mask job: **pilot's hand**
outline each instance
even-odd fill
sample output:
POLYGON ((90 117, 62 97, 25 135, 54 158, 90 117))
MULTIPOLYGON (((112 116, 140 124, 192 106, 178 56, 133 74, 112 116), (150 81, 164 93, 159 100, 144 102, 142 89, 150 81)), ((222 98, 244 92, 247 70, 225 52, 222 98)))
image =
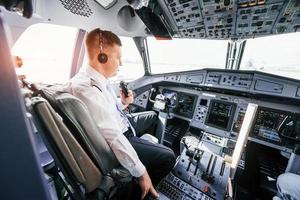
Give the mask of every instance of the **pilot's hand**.
POLYGON ((150 193, 150 195, 154 197, 155 198, 159 198, 159 194, 156 191, 153 186, 150 178, 146 170, 143 175, 138 178, 138 181, 141 188, 142 194, 141 199, 144 199, 147 194, 150 193))
POLYGON ((133 103, 134 99, 134 96, 132 90, 128 90, 128 96, 127 98, 122 90, 120 90, 120 93, 121 101, 124 106, 128 106, 129 104, 133 103))

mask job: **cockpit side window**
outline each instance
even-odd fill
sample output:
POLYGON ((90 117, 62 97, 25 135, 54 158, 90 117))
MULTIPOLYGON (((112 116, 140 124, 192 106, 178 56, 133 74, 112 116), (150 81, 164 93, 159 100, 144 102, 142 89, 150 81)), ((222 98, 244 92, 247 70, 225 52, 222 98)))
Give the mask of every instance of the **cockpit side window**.
POLYGON ((74 28, 49 24, 35 24, 26 29, 13 46, 12 51, 12 55, 15 56, 22 60, 22 66, 17 68, 17 74, 25 76, 27 80, 32 82, 51 83, 63 83, 69 80, 74 48, 76 40, 78 29, 74 28))
POLYGON ((143 62, 141 57, 135 44, 133 39, 129 37, 120 37, 120 38, 122 42, 122 64, 119 68, 119 72, 115 78, 115 80, 134 80, 143 76, 145 72, 143 66, 143 62))

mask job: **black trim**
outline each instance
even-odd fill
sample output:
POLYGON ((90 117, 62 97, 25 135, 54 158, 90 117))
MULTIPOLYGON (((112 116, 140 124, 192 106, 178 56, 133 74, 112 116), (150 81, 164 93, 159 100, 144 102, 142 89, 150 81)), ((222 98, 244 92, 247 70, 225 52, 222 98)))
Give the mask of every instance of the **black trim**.
POLYGON ((102 91, 100 87, 99 87, 94 79, 90 78, 91 82, 91 84, 92 86, 97 88, 101 93, 102 91))

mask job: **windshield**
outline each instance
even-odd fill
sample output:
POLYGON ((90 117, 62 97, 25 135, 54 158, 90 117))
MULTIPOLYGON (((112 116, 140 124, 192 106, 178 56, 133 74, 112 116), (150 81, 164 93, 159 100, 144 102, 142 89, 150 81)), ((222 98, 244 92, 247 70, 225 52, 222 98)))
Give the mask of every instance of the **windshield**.
MULTIPOLYGON (((157 40, 154 38, 147 38, 148 44, 150 60, 151 70, 153 74, 182 71, 197 70, 204 68, 219 68, 224 69, 225 67, 228 41, 224 40, 183 39, 161 40, 157 40)), ((240 68, 242 70, 255 70, 296 79, 300 79, 300 58, 299 54, 300 34, 299 32, 297 33, 293 33, 270 36, 252 39, 248 39, 244 51, 240 68)))
POLYGON ((149 52, 150 59, 151 71, 154 74, 172 72, 184 71, 195 70, 205 68, 224 68, 226 60, 226 54, 228 41, 222 40, 213 40, 191 39, 183 39, 161 40, 157 40, 154 38, 148 38, 147 40, 149 52))
POLYGON ((287 34, 252 39, 248 39, 245 48, 244 54, 242 60, 240 69, 245 70, 257 70, 282 76, 290 77, 291 78, 300 79, 300 57, 299 55, 300 33, 291 33, 287 34))

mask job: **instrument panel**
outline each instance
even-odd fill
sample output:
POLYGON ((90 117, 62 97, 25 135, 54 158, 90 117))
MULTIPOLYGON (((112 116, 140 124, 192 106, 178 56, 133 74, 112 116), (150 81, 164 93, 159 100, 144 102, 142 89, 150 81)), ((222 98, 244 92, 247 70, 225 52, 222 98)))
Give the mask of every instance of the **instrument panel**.
POLYGON ((177 91, 170 89, 161 89, 163 90, 159 93, 164 96, 165 100, 166 106, 164 110, 166 112, 170 112, 183 117, 190 119, 193 117, 194 110, 197 99, 197 96, 191 93, 189 93, 177 91))
POLYGON ((257 112, 255 121, 251 135, 255 137, 260 138, 264 140, 269 141, 273 143, 277 143, 280 144, 281 140, 281 139, 278 134, 278 128, 279 126, 288 115, 288 112, 273 109, 262 107, 260 107, 257 112))
POLYGON ((215 69, 202 69, 202 70, 164 74, 160 74, 151 76, 147 76, 129 84, 131 89, 135 89, 146 86, 150 84, 165 83, 172 84, 183 84, 187 86, 193 87, 197 87, 200 89, 204 88, 206 90, 214 90, 218 89, 247 94, 253 95, 266 95, 275 97, 290 98, 296 100, 300 100, 300 81, 298 80, 278 76, 256 71, 223 70, 215 69))
POLYGON ((231 126, 235 110, 236 105, 233 103, 222 101, 215 100, 211 100, 206 119, 205 124, 219 129, 227 131, 231 129, 231 126))
MULTIPOLYGON (((249 139, 258 143, 279 149, 292 148, 294 142, 290 142, 282 141, 276 130, 278 125, 286 114, 300 113, 300 107, 296 104, 300 99, 300 82, 296 80, 258 72, 248 71, 229 71, 213 69, 205 69, 195 71, 174 73, 145 77, 135 82, 130 85, 132 89, 154 85, 160 94, 171 92, 176 94, 176 99, 171 107, 168 111, 169 115, 187 121, 191 127, 198 129, 217 136, 227 138, 234 142, 237 138, 244 118, 248 103, 256 103, 259 107, 254 124, 249 135, 249 139)), ((152 107, 147 97, 152 96, 148 90, 141 93, 137 96, 135 104, 144 109, 148 109, 152 107)), ((290 133, 293 135, 300 135, 298 133, 290 133)))
POLYGON ((178 95, 178 103, 176 108, 175 113, 184 117, 191 118, 193 117, 193 114, 196 101, 196 96, 194 95, 180 92, 178 95))
POLYGON ((199 96, 199 100, 196 105, 195 113, 190 125, 194 127, 198 128, 222 137, 232 137, 237 138, 246 110, 249 101, 243 98, 239 98, 234 96, 225 95, 221 95, 217 93, 200 92, 199 96))
MULTIPOLYGON (((190 126, 214 135, 234 141, 237 139, 244 118, 248 103, 255 103, 259 106, 251 132, 249 135, 250 139, 257 141, 264 145, 275 147, 279 149, 286 145, 279 136, 277 131, 278 127, 289 113, 300 112, 300 108, 290 105, 286 105, 237 96, 205 91, 199 91, 191 89, 170 86, 166 87, 161 86, 158 91, 162 94, 165 95, 169 103, 170 109, 161 112, 169 112, 170 115, 177 118, 188 121, 190 126)), ((226 141, 221 143, 226 147, 226 141)), ((142 94, 144 97, 145 93, 142 94)))

